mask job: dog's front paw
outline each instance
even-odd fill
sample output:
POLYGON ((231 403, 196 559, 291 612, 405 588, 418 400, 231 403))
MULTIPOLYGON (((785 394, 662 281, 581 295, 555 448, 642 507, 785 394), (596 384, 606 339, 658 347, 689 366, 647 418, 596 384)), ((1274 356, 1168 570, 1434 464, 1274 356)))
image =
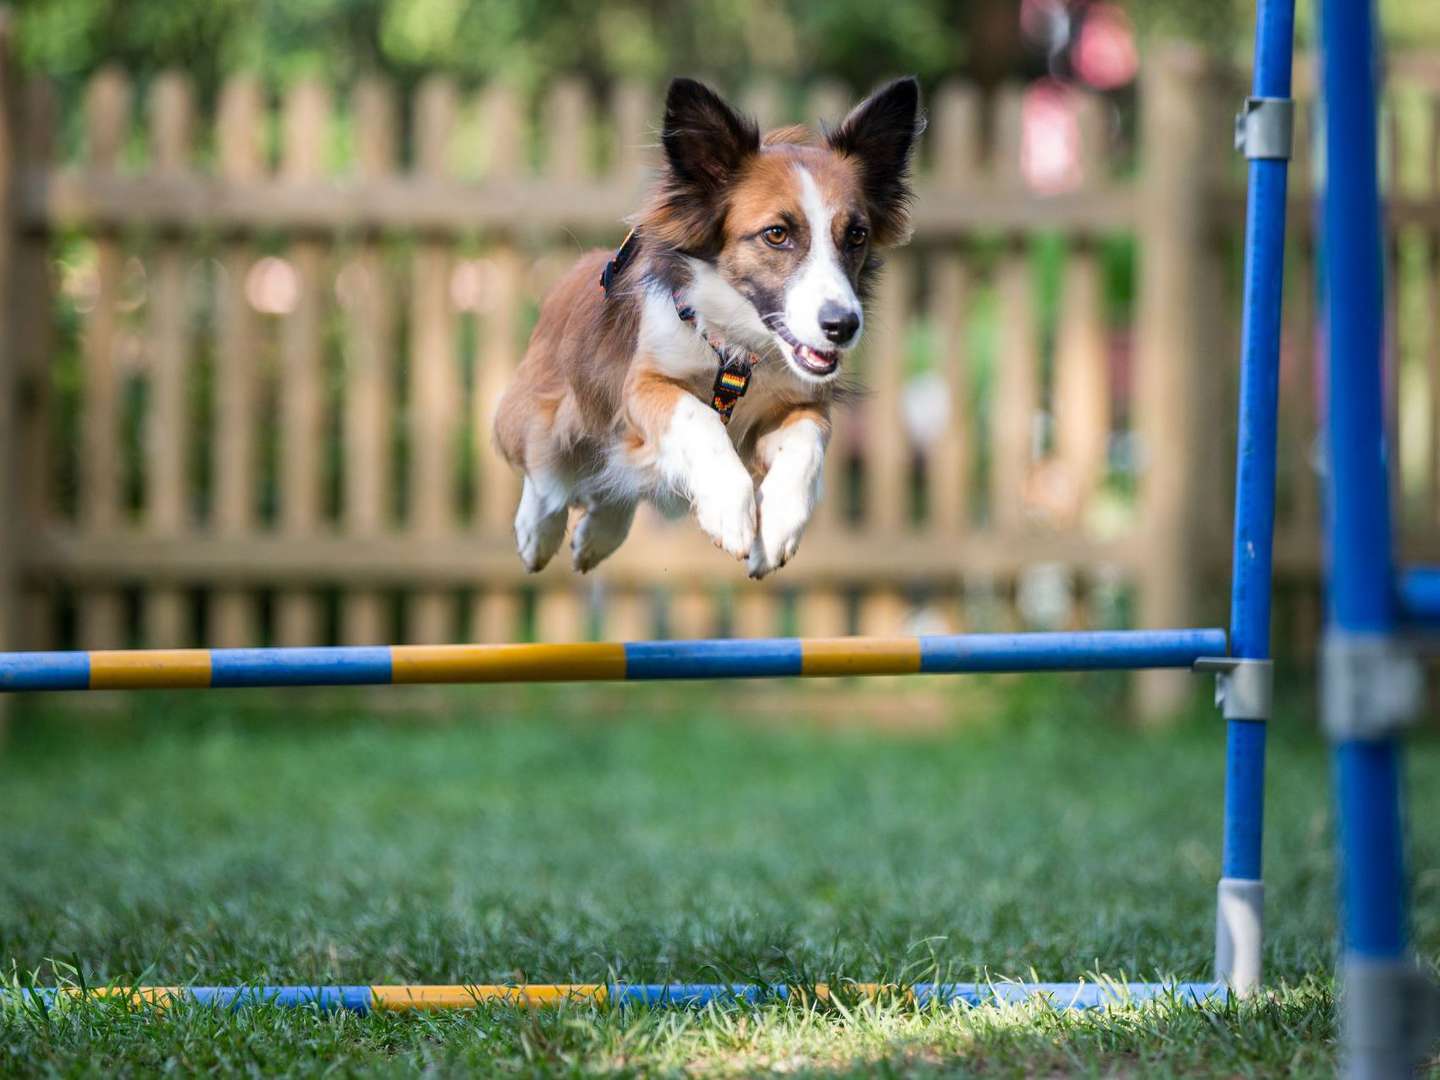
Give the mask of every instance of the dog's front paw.
POLYGON ((692 500, 699 525, 712 539, 716 545, 736 559, 743 560, 747 558, 755 542, 757 533, 755 493, 749 475, 740 470, 736 478, 715 485, 692 500))
POLYGON ((751 577, 759 579, 784 566, 797 552, 803 532, 809 520, 812 505, 808 499, 778 496, 775 492, 764 492, 759 510, 759 528, 748 559, 747 568, 751 577))

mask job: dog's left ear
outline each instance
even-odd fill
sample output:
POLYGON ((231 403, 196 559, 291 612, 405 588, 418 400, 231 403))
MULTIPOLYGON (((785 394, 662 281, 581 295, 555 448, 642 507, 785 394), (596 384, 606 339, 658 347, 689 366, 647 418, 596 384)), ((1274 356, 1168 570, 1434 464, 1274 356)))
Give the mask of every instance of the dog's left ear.
POLYGON ((917 141, 926 124, 920 110, 920 93, 917 78, 908 77, 896 80, 882 87, 854 108, 837 129, 828 135, 828 144, 835 152, 856 159, 860 165, 864 190, 872 217, 872 229, 878 244, 902 242, 908 234, 908 207, 913 194, 909 182, 910 161, 917 141))

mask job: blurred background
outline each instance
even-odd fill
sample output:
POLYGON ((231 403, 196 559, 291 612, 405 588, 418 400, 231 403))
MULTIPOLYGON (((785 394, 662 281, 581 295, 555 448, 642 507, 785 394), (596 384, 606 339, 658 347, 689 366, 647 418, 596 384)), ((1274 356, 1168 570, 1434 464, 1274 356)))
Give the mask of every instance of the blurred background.
MULTIPOLYGON (((12 11, 6 39, 9 318, 0 330, 0 371, 19 403, 0 567, 8 639, 24 648, 522 640, 1187 624, 1224 620, 1244 173, 1230 148, 1230 118, 1244 93, 1249 5, 1008 0, 787 3, 527 3, 522 0, 314 0, 256 5, 229 0, 30 0, 12 11), (518 484, 490 447, 490 412, 522 350, 543 292, 582 247, 615 245, 652 169, 661 92, 671 74, 704 76, 767 123, 837 118, 880 78, 918 72, 929 99, 913 244, 890 260, 859 365, 870 394, 838 422, 825 505, 792 566, 756 586, 685 523, 644 517, 621 554, 585 580, 558 563, 535 580, 522 575, 509 533, 518 484)), ((1418 554, 1440 546, 1440 341, 1431 312, 1440 270, 1440 10, 1396 2, 1381 5, 1391 48, 1385 138, 1392 225, 1394 409, 1408 542, 1418 554)), ((1318 626, 1312 192, 1312 11, 1300 12, 1299 121, 1284 350, 1277 638, 1303 653, 1318 626)), ((1156 677, 1140 704, 1163 713, 1187 684, 1156 677)))

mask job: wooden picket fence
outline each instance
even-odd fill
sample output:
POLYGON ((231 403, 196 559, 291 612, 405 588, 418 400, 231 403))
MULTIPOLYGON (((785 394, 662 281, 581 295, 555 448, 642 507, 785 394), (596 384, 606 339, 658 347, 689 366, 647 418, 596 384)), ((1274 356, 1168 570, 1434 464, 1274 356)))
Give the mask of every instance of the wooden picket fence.
MULTIPOLYGON (((599 100, 582 84, 563 81, 534 103, 497 84, 467 91, 436 77, 403 102, 386 84, 365 79, 342 93, 309 81, 276 92, 243 75, 229 81, 207 113, 178 73, 137 88, 117 69, 96 74, 75 110, 61 110, 53 86, 6 71, 0 181, 11 218, 0 231, 0 263, 10 314, 0 331, 0 390, 14 466, 0 481, 0 591, 11 640, 25 647, 613 638, 1174 623, 1224 618, 1243 169, 1230 156, 1227 127, 1241 88, 1188 52, 1170 50, 1146 68, 1135 137, 1122 138, 1101 101, 1082 102, 1080 171, 1068 191, 1039 197, 1021 183, 1021 96, 946 84, 931 94, 912 245, 888 260, 859 363, 870 394, 838 421, 823 507, 792 566, 757 585, 686 523, 643 514, 628 544, 595 574, 581 579, 561 560, 537 578, 523 575, 510 534, 518 483, 490 446, 490 414, 523 349, 539 296, 583 246, 614 246, 653 166, 658 88, 619 83, 599 100), (1107 274, 1133 282, 1134 301, 1107 307, 1107 274), (1139 268, 1125 276, 1130 239, 1139 268)), ((1401 442, 1415 543, 1440 537, 1440 334, 1415 342, 1406 306, 1432 303, 1440 273, 1435 63, 1422 56, 1399 71, 1430 125, 1394 124, 1396 266, 1401 442)), ((1278 576, 1296 598, 1281 626, 1314 625, 1316 572, 1314 314, 1307 156, 1297 161, 1285 345, 1278 576)), ((851 92, 822 86, 801 100, 758 86, 741 98, 764 121, 841 116, 851 92)))

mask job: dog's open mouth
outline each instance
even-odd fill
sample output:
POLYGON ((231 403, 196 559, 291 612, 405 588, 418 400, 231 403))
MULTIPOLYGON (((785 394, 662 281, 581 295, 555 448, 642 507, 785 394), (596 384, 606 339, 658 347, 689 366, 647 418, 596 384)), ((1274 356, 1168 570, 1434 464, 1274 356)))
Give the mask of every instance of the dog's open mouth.
POLYGON ((786 325, 777 321, 772 324, 772 328, 781 341, 789 355, 802 370, 819 377, 827 376, 835 372, 840 362, 841 354, 838 350, 825 352, 813 348, 798 341, 786 325))

